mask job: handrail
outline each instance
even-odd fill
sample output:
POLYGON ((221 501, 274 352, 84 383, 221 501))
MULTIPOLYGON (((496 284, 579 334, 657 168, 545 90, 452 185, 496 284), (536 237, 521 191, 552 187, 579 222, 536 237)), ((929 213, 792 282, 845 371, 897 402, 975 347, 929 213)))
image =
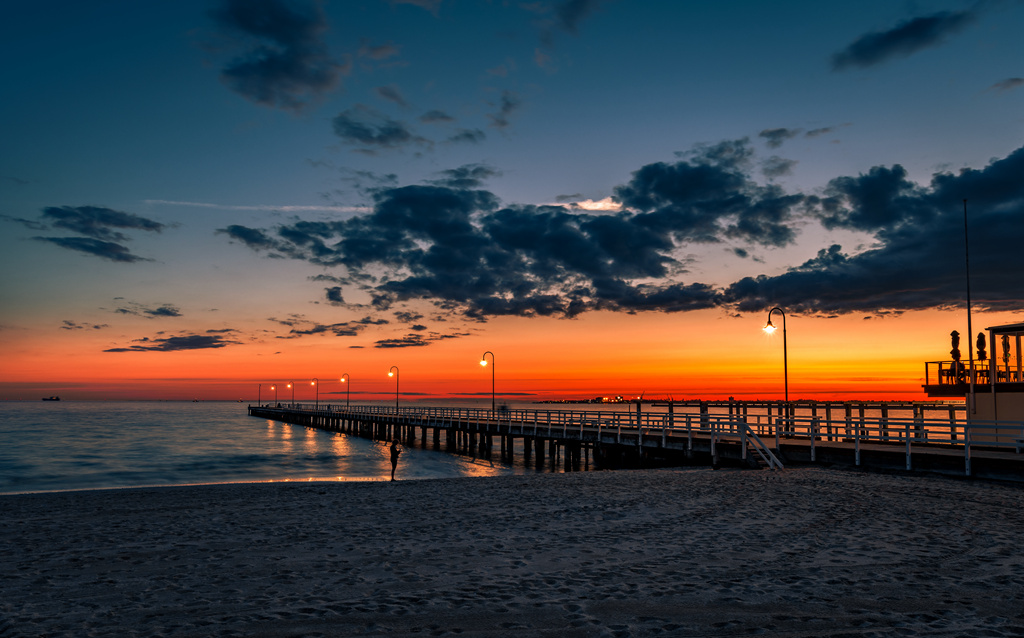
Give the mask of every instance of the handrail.
POLYGON ((293 403, 288 407, 258 407, 262 410, 281 413, 298 411, 315 416, 337 416, 343 414, 382 416, 388 419, 421 419, 450 428, 457 422, 482 432, 494 423, 501 434, 503 423, 508 434, 532 435, 541 435, 583 439, 586 432, 614 432, 615 441, 621 443, 625 434, 631 438, 636 433, 638 446, 653 436, 664 443, 669 436, 686 435, 686 450, 693 450, 693 435, 711 435, 713 450, 717 439, 730 438, 753 441, 755 449, 773 470, 783 465, 761 437, 775 437, 775 451, 779 450, 782 438, 795 441, 809 440, 812 462, 818 446, 825 443, 854 443, 856 465, 860 465, 862 444, 902 445, 905 449, 907 469, 911 469, 912 447, 924 445, 964 450, 965 473, 970 476, 970 448, 1024 449, 1024 422, 1008 421, 972 420, 970 426, 954 418, 954 406, 950 406, 947 418, 926 418, 916 412, 914 418, 893 417, 867 418, 862 405, 855 416, 849 406, 836 418, 809 416, 777 415, 736 414, 639 412, 517 409, 493 411, 489 409, 421 406, 394 407, 377 405, 357 405, 346 408, 328 405, 317 408, 293 403))

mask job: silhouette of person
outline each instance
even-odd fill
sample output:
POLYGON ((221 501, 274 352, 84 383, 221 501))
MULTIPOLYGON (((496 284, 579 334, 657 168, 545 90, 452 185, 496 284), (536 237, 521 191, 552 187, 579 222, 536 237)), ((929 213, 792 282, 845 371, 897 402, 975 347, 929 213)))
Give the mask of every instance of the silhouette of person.
POLYGON ((397 467, 399 456, 401 453, 398 440, 394 439, 390 447, 390 455, 392 468, 391 473, 391 480, 395 481, 395 472, 397 467))

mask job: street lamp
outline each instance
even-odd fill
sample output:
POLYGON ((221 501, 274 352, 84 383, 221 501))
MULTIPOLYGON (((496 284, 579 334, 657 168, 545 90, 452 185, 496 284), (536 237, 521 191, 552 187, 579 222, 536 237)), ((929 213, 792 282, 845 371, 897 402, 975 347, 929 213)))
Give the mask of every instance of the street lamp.
POLYGON ((277 385, 275 384, 271 386, 271 391, 272 389, 275 393, 275 406, 279 408, 278 396, 277 389, 277 385))
POLYGON ((773 307, 769 312, 767 323, 763 329, 766 333, 771 334, 777 329, 770 319, 773 312, 778 311, 782 316, 783 344, 784 350, 784 374, 785 400, 788 407, 788 361, 786 337, 786 325, 785 314, 780 307, 773 307))
POLYGON ((485 367, 487 366, 486 355, 491 354, 492 386, 492 412, 496 410, 495 401, 495 385, 494 381, 495 377, 495 360, 494 355, 491 351, 486 351, 481 358, 480 365, 485 367))
POLYGON ((319 410, 318 409, 318 392, 319 394, 318 378, 315 378, 311 380, 311 385, 315 387, 316 388, 316 392, 315 409, 319 410))
POLYGON ((344 373, 340 379, 340 382, 345 383, 346 383, 346 409, 349 407, 350 389, 350 377, 348 373, 344 373))
POLYGON ((292 398, 291 407, 295 408, 294 387, 294 382, 291 382, 286 386, 292 389, 292 398))
POLYGON ((258 406, 261 405, 261 390, 262 384, 258 384, 258 406))
POLYGON ((394 376, 396 381, 396 414, 398 413, 399 405, 399 368, 393 365, 388 373, 388 376, 394 376))

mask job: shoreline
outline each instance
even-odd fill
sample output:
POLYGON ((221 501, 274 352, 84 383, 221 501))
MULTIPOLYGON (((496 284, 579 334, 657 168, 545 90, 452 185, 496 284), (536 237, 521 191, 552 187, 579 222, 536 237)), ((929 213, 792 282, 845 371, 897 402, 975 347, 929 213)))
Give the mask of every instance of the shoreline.
POLYGON ((0 569, 5 574, 0 629, 15 635, 80 636, 348 636, 374 634, 406 636, 606 636, 783 634, 788 636, 881 635, 897 629, 903 635, 954 636, 979 630, 1006 636, 1024 634, 1024 553, 1018 535, 1024 527, 1024 488, 999 483, 807 468, 770 472, 686 468, 397 481, 235 483, 0 495, 0 569))

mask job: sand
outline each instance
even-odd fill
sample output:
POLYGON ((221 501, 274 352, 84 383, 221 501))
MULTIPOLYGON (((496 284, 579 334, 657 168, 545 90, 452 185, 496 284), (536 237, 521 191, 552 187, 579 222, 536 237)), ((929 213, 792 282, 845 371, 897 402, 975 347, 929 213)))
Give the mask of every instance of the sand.
POLYGON ((162 488, 0 496, 0 636, 527 636, 1024 636, 1024 491, 1018 486, 924 476, 886 475, 814 468, 768 472, 700 468, 375 483, 288 483, 162 488))

